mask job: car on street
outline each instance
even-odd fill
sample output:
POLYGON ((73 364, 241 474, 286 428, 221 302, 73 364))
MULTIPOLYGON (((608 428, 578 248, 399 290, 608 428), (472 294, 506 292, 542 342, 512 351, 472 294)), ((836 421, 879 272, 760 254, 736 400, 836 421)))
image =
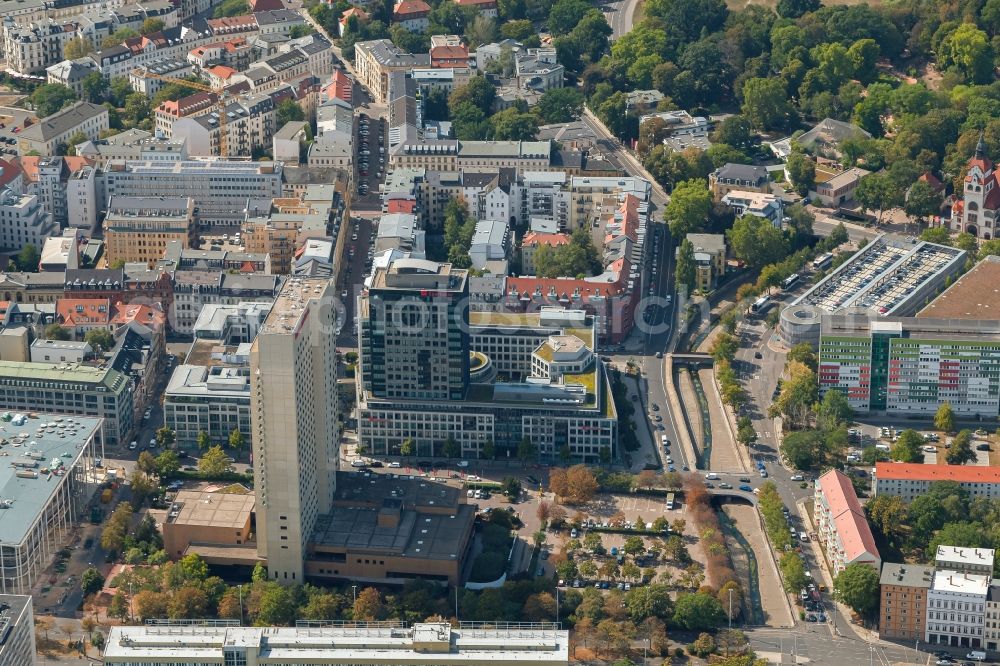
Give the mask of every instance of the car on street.
POLYGON ((128 446, 129 451, 130 450, 136 450, 138 446, 137 442, 136 441, 132 441, 128 446))
POLYGON ((792 475, 790 478, 791 481, 803 481, 804 479, 803 475, 797 474, 796 475, 792 475))
POLYGON ((726 482, 721 482, 718 487, 721 489, 732 489, 733 487, 732 485, 726 482))
POLYGON ((739 490, 745 492, 752 492, 753 488, 749 485, 744 484, 739 486, 739 490))
POLYGON ((661 422, 663 417, 658 414, 654 416, 654 420, 657 422, 661 422))

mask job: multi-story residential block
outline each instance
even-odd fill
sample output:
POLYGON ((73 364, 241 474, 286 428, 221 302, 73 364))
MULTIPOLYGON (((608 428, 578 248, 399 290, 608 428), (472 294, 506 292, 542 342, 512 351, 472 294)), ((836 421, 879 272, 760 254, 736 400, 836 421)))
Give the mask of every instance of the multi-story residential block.
POLYGON ((0 663, 21 664, 28 666, 34 666, 37 662, 32 599, 28 594, 20 595, 0 594, 0 663))
POLYGON ((818 478, 815 484, 814 499, 814 508, 817 536, 824 546, 834 577, 849 565, 857 563, 867 564, 879 571, 882 563, 876 544, 867 520, 850 479, 838 470, 831 470, 818 478))
POLYGON ((97 215, 99 204, 97 200, 97 168, 88 164, 82 166, 71 172, 65 186, 67 218, 71 228, 80 230, 85 234, 93 234, 97 225, 97 215))
MULTIPOLYGON (((0 591, 5 595, 29 595, 45 569, 50 565, 57 551, 68 544, 72 529, 96 490, 98 483, 94 475, 85 473, 93 469, 94 459, 104 457, 101 419, 62 416, 59 422, 52 421, 49 412, 29 417, 19 413, 8 423, 15 427, 36 427, 30 438, 18 437, 23 448, 0 473, 4 490, 3 503, 6 517, 0 530, 0 546, 4 553, 4 572, 0 580, 0 591), (63 470, 61 474, 42 472, 40 468, 63 470)), ((34 662, 34 653, 27 662, 20 659, 32 641, 24 637, 25 627, 16 626, 28 621, 27 633, 32 634, 31 620, 22 616, 27 608, 11 605, 0 612, 0 628, 6 622, 0 643, 0 656, 6 664, 29 664, 34 662)), ((9 370, 10 364, 0 362, 1 372, 9 370)), ((5 395, 0 400, 8 403, 12 400, 5 395)), ((12 393, 6 386, 0 394, 12 393)), ((32 409, 46 402, 34 402, 32 409)), ((56 408, 54 413, 65 414, 63 410, 56 408)))
POLYGON ((568 244, 570 240, 570 235, 563 233, 551 233, 530 231, 523 236, 521 247, 521 273, 525 275, 532 275, 536 274, 536 268, 534 264, 534 257, 535 253, 539 247, 544 246, 553 248, 568 244))
POLYGON ((154 110, 155 130, 159 136, 172 137, 173 127, 176 120, 208 113, 214 108, 218 101, 216 93, 199 92, 177 100, 168 100, 163 102, 154 110))
POLYGON ((129 82, 133 90, 144 94, 151 98, 167 83, 162 77, 167 77, 177 79, 184 79, 193 73, 194 69, 192 64, 186 60, 171 58, 164 58, 163 60, 151 62, 131 70, 128 76, 129 82))
POLYGON ((759 166, 728 163, 709 174, 709 183, 716 201, 721 200, 728 193, 734 191, 766 194, 770 193, 770 178, 765 167, 759 166))
POLYGON ((730 208, 736 216, 751 215, 763 218, 769 221, 776 227, 780 227, 783 221, 784 213, 783 200, 778 196, 770 193, 766 194, 739 190, 730 190, 722 197, 721 202, 730 208))
POLYGON ((59 233, 59 226, 54 220, 51 214, 43 209, 35 195, 20 195, 3 187, 0 191, 0 247, 14 250, 18 250, 29 244, 41 249, 47 239, 59 233))
POLYGON ((51 214, 56 223, 65 227, 68 222, 68 183, 72 173, 90 164, 86 158, 69 156, 64 157, 54 156, 25 156, 20 158, 24 176, 24 193, 36 195, 43 209, 51 214))
POLYGON ((882 567, 880 578, 880 604, 879 637, 883 639, 893 639, 911 642, 919 641, 924 637, 927 614, 927 600, 934 573, 934 567, 907 564, 885 563, 882 567))
POLYGON ((189 197, 140 197, 112 196, 108 203, 107 213, 103 224, 105 244, 105 255, 109 264, 138 262, 153 266, 162 258, 169 243, 175 242, 184 248, 190 247, 195 240, 196 217, 194 211, 194 201, 189 197))
POLYGON ((43 119, 18 133, 18 148, 21 154, 36 151, 40 156, 57 155, 59 145, 65 145, 74 134, 81 133, 91 140, 98 139, 101 132, 109 129, 109 120, 108 109, 101 105, 92 104, 88 102, 78 102, 43 119))
POLYGON ((104 418, 104 436, 107 443, 120 443, 133 428, 133 382, 128 376, 111 367, 91 367, 83 365, 67 364, 0 362, 0 409, 30 412, 42 405, 56 413, 104 418))
POLYGON ((97 65, 91 57, 84 57, 76 60, 64 60, 46 68, 46 82, 64 85, 72 90, 79 98, 84 96, 83 81, 86 76, 97 69, 97 65))
POLYGON ((988 575, 992 575, 995 555, 995 549, 949 546, 951 545, 939 545, 935 553, 935 568, 957 571, 963 573, 972 573, 988 575))
POLYGON ((56 300, 64 295, 65 274, 47 272, 35 273, 8 272, 0 274, 0 293, 5 301, 11 303, 34 304, 54 304, 56 300))
POLYGON ((287 36, 291 31, 293 27, 306 25, 305 18, 297 11, 285 8, 256 12, 252 15, 257 29, 262 36, 271 35, 282 35, 287 36))
POLYGON ((413 625, 320 627, 303 624, 294 628, 272 627, 246 628, 237 626, 199 625, 187 621, 183 623, 112 628, 103 659, 105 664, 147 664, 151 666, 168 666, 180 660, 203 658, 222 664, 225 658, 234 663, 263 663, 262 658, 279 652, 291 659, 307 659, 316 666, 332 666, 361 663, 375 665, 406 664, 433 658, 435 662, 452 666, 516 662, 525 666, 564 666, 569 663, 568 632, 551 623, 499 623, 486 628, 480 624, 417 623, 413 625), (371 648, 362 652, 352 644, 360 641, 371 648), (172 643, 169 650, 161 647, 167 635, 172 643))
POLYGON ((111 320, 113 316, 112 303, 108 298, 61 298, 56 303, 56 322, 69 331, 76 339, 81 340, 90 332, 94 330, 112 330, 111 320))
POLYGON ((940 481, 951 481, 959 484, 972 498, 983 497, 989 499, 1000 497, 1000 469, 994 467, 978 466, 957 466, 953 465, 888 462, 877 462, 873 476, 873 494, 878 495, 900 496, 907 504, 926 492, 932 483, 940 481))
POLYGON ((707 118, 700 116, 692 116, 688 111, 682 110, 659 112, 640 117, 640 126, 654 118, 662 120, 665 124, 666 135, 663 140, 663 144, 678 152, 690 147, 695 147, 706 151, 710 146, 709 135, 712 126, 707 118))
POLYGON ((469 253, 473 268, 480 270, 489 268, 490 272, 503 275, 507 275, 507 261, 511 256, 513 241, 513 233, 507 220, 482 219, 477 222, 469 253))
POLYGON ((262 200, 267 201, 282 196, 281 179, 283 165, 273 162, 245 162, 229 160, 208 159, 199 161, 179 161, 170 163, 112 160, 101 173, 102 188, 106 201, 115 196, 144 197, 190 197, 199 211, 198 218, 201 227, 237 225, 242 221, 249 204, 259 206, 262 200))
POLYGON ((191 334, 204 305, 212 304, 235 305, 244 302, 255 302, 272 303, 283 281, 277 276, 252 273, 237 273, 221 272, 217 269, 187 269, 174 271, 174 295, 170 320, 174 331, 181 334, 191 334))
POLYGON ((946 569, 936 569, 927 597, 927 616, 924 641, 933 644, 972 648, 983 648, 986 604, 992 578, 990 574, 972 574, 946 569))
POLYGON ((371 92, 376 101, 386 102, 388 91, 388 76, 390 72, 430 66, 429 54, 409 54, 396 47, 390 40, 382 39, 355 43, 355 69, 360 82, 371 92))
POLYGON ((297 197, 275 199, 267 210, 249 210, 241 228, 242 238, 246 251, 269 256, 272 270, 278 274, 290 273, 295 253, 308 238, 325 238, 331 236, 334 217, 342 208, 342 202, 333 185, 319 185, 311 184, 305 186, 301 195, 297 197))
POLYGON ((400 0, 394 5, 392 16, 393 23, 397 23, 406 29, 411 32, 426 32, 429 26, 429 16, 431 8, 427 3, 422 0, 400 0))
POLYGON ((330 304, 335 297, 335 284, 327 279, 290 278, 284 286, 251 348, 252 435, 254 442, 254 463, 258 500, 257 509, 258 553, 267 559, 269 578, 285 585, 303 581, 307 546, 320 515, 329 512, 333 501, 339 457, 338 442, 335 313, 330 304))
POLYGON ((695 284, 696 288, 704 293, 708 292, 714 289, 719 279, 725 275, 727 249, 724 234, 702 234, 690 233, 685 237, 693 246, 695 265, 696 263, 695 284))
POLYGON ((456 0, 456 4, 463 7, 473 7, 478 11, 480 15, 495 19, 498 15, 498 5, 497 0, 456 0))

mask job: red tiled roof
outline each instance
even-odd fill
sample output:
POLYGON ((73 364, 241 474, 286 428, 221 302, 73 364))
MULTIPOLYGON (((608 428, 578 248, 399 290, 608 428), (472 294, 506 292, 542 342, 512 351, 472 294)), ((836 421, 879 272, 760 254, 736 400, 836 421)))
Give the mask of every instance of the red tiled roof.
POLYGON ((368 16, 364 11, 356 7, 351 7, 343 12, 340 21, 340 23, 346 26, 347 22, 351 16, 356 16, 361 21, 367 20, 368 16))
POLYGON ((866 554, 871 554, 878 559, 879 555, 876 544, 869 525, 850 479, 838 470, 832 470, 819 477, 817 481, 820 491, 825 499, 833 523, 844 549, 845 561, 851 562, 866 554))
POLYGON ((463 45, 456 46, 446 45, 443 45, 430 48, 430 57, 433 59, 461 59, 468 58, 469 53, 467 48, 463 45))
POLYGON ((0 159, 0 186, 6 186, 24 173, 24 171, 18 163, 16 159, 6 160, 0 159))
POLYGON ((215 65, 205 69, 206 72, 221 79, 226 80, 238 72, 233 68, 222 65, 215 65))
POLYGON ((111 322, 112 316, 110 300, 106 298, 59 298, 56 303, 56 312, 63 323, 69 326, 88 325, 106 325, 111 322))
POLYGON ((115 305, 115 313, 111 320, 112 325, 120 325, 135 322, 153 329, 162 328, 166 322, 166 317, 159 304, 125 304, 120 302, 115 305))
POLYGON ((417 17, 428 14, 431 10, 430 6, 422 0, 402 0, 395 5, 393 12, 393 17, 408 17, 412 16, 417 17))
POLYGON ((93 166, 95 162, 88 158, 80 156, 63 156, 63 163, 70 174, 78 170, 84 166, 93 166))
POLYGON ((391 199, 387 204, 387 214, 400 213, 405 213, 412 214, 416 207, 416 202, 411 199, 391 199))
POLYGON ((39 177, 38 169, 41 156, 22 156, 20 159, 20 165, 27 181, 37 181, 39 177))
POLYGON ((250 0, 250 5, 251 11, 255 13, 257 12, 277 10, 285 9, 284 3, 280 0, 250 0))
POLYGON ((876 462, 876 479, 931 481, 941 481, 946 480, 961 483, 1000 483, 1000 467, 952 465, 888 462, 876 462))
POLYGON ((570 235, 559 233, 529 232, 524 237, 522 241, 522 247, 528 245, 537 244, 541 245, 558 246, 568 244, 570 240, 570 235))

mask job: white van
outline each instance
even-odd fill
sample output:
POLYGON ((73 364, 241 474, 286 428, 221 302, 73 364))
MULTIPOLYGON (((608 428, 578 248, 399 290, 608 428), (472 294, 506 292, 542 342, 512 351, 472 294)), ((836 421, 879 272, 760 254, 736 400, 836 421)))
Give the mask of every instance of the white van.
POLYGON ((807 533, 803 531, 799 533, 799 540, 802 542, 807 542, 809 541, 809 537, 807 533))
POLYGON ((889 452, 891 447, 887 444, 880 443, 875 445, 875 447, 877 450, 889 452))
POLYGON ((986 651, 971 651, 966 655, 966 659, 977 661, 985 661, 986 657, 986 651))
POLYGON ((706 480, 717 480, 720 478, 718 474, 713 472, 709 473, 705 475, 706 480))

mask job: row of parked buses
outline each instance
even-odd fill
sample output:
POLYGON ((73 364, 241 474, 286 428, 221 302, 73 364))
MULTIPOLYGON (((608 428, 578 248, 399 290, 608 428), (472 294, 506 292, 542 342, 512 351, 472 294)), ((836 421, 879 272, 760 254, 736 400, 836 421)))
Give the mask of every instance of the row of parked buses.
MULTIPOLYGON (((760 315, 767 311, 773 303, 772 299, 767 294, 757 299, 750 307, 750 315, 760 315)), ((811 261, 812 270, 822 270, 829 266, 833 260, 833 253, 826 253, 811 261)), ((782 290, 787 291, 796 285, 802 277, 797 273, 789 276, 783 280, 781 284, 782 290)))

